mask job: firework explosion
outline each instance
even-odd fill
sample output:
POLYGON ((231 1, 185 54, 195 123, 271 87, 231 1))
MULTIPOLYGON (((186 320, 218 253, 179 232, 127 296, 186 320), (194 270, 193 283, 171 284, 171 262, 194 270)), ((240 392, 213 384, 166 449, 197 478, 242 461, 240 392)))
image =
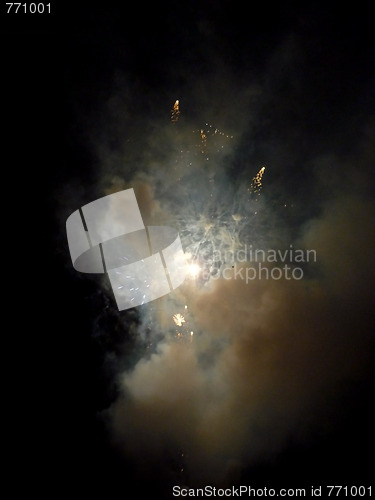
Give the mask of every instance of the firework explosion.
MULTIPOLYGON (((218 279, 221 268, 248 242, 250 237, 254 240, 260 225, 258 221, 260 216, 254 207, 260 206, 259 199, 261 193, 262 179, 265 167, 262 167, 253 179, 246 195, 243 185, 237 192, 227 189, 227 196, 223 199, 223 184, 226 180, 217 175, 222 161, 222 157, 230 147, 234 137, 206 122, 203 128, 193 130, 192 141, 185 149, 179 149, 179 157, 173 161, 179 170, 189 167, 189 174, 178 176, 178 188, 183 194, 192 190, 192 178, 199 177, 200 197, 188 198, 187 203, 182 203, 173 209, 175 216, 172 223, 178 228, 185 254, 187 266, 187 282, 195 288, 208 287, 211 277, 218 279), (200 139, 197 143, 193 139, 197 134, 200 139)), ((199 331, 200 327, 195 323, 193 315, 189 314, 188 305, 184 305, 184 316, 178 312, 173 315, 173 320, 178 327, 173 337, 178 340, 192 340, 195 330, 199 331)), ((172 113, 172 123, 176 125, 179 114, 179 101, 176 101, 172 113)), ((183 299, 183 302, 189 301, 190 289, 183 299)), ((163 201, 168 207, 168 200, 163 201)))
POLYGON ((166 190, 165 181, 159 182, 157 173, 151 170, 147 174, 149 184, 153 185, 153 195, 164 212, 168 213, 168 220, 179 232, 188 265, 188 276, 195 279, 196 283, 202 286, 218 273, 226 255, 233 254, 249 241, 254 242, 265 235, 267 223, 260 198, 261 179, 264 171, 264 166, 254 178, 250 188, 246 190, 246 182, 241 183, 236 187, 227 177, 224 164, 226 155, 233 150, 234 136, 207 122, 202 127, 186 130, 186 126, 178 119, 181 117, 178 99, 172 108, 171 123, 173 127, 173 134, 169 134, 168 138, 171 142, 168 147, 172 153, 168 161, 173 170, 163 170, 163 175, 174 180, 171 190, 166 190))
MULTIPOLYGON (((230 3, 175 4, 154 5, 159 14, 145 31, 143 11, 136 30, 136 17, 110 15, 101 9, 94 32, 77 22, 71 44, 66 35, 55 54, 57 79, 69 88, 66 100, 57 97, 68 120, 62 158, 55 147, 46 164, 56 157, 59 165, 49 177, 59 184, 51 193, 51 214, 56 211, 56 238, 53 249, 34 245, 43 256, 57 254, 56 264, 63 270, 55 275, 45 263, 39 268, 52 277, 47 289, 50 321, 43 320, 48 341, 51 337, 52 319, 61 324, 52 353, 64 351, 61 375, 66 405, 61 429, 69 429, 65 417, 68 413, 78 432, 68 445, 71 451, 82 441, 81 417, 89 406, 89 446, 76 455, 80 475, 83 458, 93 492, 102 478, 106 497, 110 483, 116 483, 114 496, 126 495, 129 484, 143 497, 171 499, 173 485, 189 486, 281 483, 292 488, 298 479, 307 484, 362 484, 374 476, 362 443, 370 443, 374 417, 371 409, 374 325, 373 293, 374 203, 372 176, 374 163, 372 102, 374 49, 362 27, 363 9, 348 9, 348 18, 338 16, 335 8, 283 5, 246 18, 230 3), (118 311, 107 275, 87 276, 73 271, 66 249, 65 220, 74 211, 95 199, 133 188, 145 226, 170 226, 179 233, 186 260, 186 280, 170 294, 128 310, 118 311), (305 272, 294 279, 266 274, 288 264, 305 272), (293 263, 294 249, 313 249, 317 262, 293 263), (266 257, 273 249, 278 261, 256 262, 258 248, 266 257), (264 269, 263 279, 245 280, 260 264, 264 269)), ((23 168, 31 174, 27 189, 35 206, 35 184, 45 191, 43 175, 36 183, 34 169, 23 168)), ((42 66, 51 70, 51 60, 42 66)))
MULTIPOLYGON (((250 243, 259 245, 267 239, 271 231, 275 239, 276 229, 267 227, 270 207, 265 211, 261 201, 262 178, 266 167, 261 168, 253 178, 249 188, 246 188, 246 183, 240 183, 236 189, 224 173, 223 158, 233 147, 234 136, 207 122, 200 128, 182 129, 180 107, 180 101, 176 100, 171 110, 172 140, 169 149, 177 152, 169 161, 173 168, 175 183, 172 191, 166 191, 153 172, 148 172, 149 182, 155 186, 153 195, 168 216, 168 223, 178 229, 186 259, 186 285, 180 293, 165 297, 160 301, 156 301, 158 305, 152 304, 143 313, 143 324, 147 324, 149 332, 158 332, 160 338, 192 341, 193 335, 202 329, 196 323, 187 305, 192 290, 209 289, 211 280, 218 280, 222 267, 232 264, 235 254, 250 243), (173 322, 164 318, 172 318, 173 322), (178 328, 174 328, 173 321, 178 328)), ((155 349, 157 344, 148 334, 146 345, 147 350, 155 349)))
MULTIPOLYGON (((281 394, 284 389, 273 369, 273 347, 268 349, 268 342, 275 343, 276 354, 289 349, 290 331, 294 331, 299 308, 290 309, 292 289, 300 301, 312 304, 312 312, 304 328, 301 342, 310 342, 315 333, 316 310, 320 310, 325 291, 316 292, 314 281, 306 280, 283 287, 282 282, 226 280, 221 276, 241 271, 235 256, 247 249, 290 248, 292 226, 282 221, 283 210, 289 203, 269 195, 268 184, 262 187, 266 166, 246 165, 236 179, 231 169, 232 153, 237 143, 235 134, 226 133, 207 121, 201 126, 185 123, 176 100, 171 119, 149 141, 156 149, 149 167, 137 172, 125 184, 118 176, 106 190, 107 194, 133 185, 147 224, 166 224, 178 229, 186 261, 186 278, 184 283, 172 293, 122 315, 110 308, 111 292, 107 286, 107 308, 101 315, 112 314, 116 319, 116 330, 131 334, 137 349, 137 356, 131 357, 131 369, 123 371, 121 359, 114 367, 119 395, 109 410, 110 427, 116 441, 122 443, 126 455, 144 462, 144 456, 139 450, 139 442, 146 433, 145 453, 152 470, 159 459, 176 484, 227 476, 232 456, 249 462, 269 446, 272 451, 282 444, 286 430, 274 432, 274 443, 260 439, 251 425, 270 431, 258 414, 263 406, 263 393, 270 395, 276 386, 281 394), (244 435, 246 443, 252 443, 250 452, 241 445, 244 435), (272 323, 272 316, 278 318, 277 325, 272 323), (246 408, 238 407, 244 399, 246 408)), ((299 408, 290 408, 288 426, 296 424, 294 413, 300 414, 299 408)), ((283 415, 284 405, 280 396, 280 405, 275 410, 276 415, 283 415)), ((266 412, 273 412, 274 401, 271 397, 266 412)), ((310 378, 307 370, 301 375, 308 385, 310 378)), ((322 383, 329 370, 322 369, 322 383)), ((300 412, 310 411, 307 402, 300 412)), ((303 397, 296 387, 296 400, 303 397)), ((105 331, 96 333, 104 339, 105 331)))

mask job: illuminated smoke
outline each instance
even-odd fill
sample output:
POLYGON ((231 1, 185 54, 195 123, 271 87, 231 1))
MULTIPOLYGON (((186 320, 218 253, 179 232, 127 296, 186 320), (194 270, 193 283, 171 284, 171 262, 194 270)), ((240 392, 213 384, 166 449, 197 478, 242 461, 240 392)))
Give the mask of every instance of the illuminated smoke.
MULTIPOLYGON (((356 229, 357 220, 366 220, 366 211, 353 212, 352 220, 346 201, 324 215, 304 238, 309 248, 317 248, 320 266, 327 265, 327 279, 292 282, 255 281, 247 285, 243 281, 212 279, 245 244, 253 244, 253 249, 271 247, 279 232, 288 232, 288 228, 279 224, 263 189, 264 167, 254 176, 250 185, 247 179, 235 188, 228 177, 219 178, 224 171, 221 154, 233 150, 233 137, 209 124, 182 130, 178 100, 175 102, 170 123, 166 123, 166 161, 153 160, 150 169, 138 174, 151 216, 164 217, 178 229, 190 271, 183 287, 155 305, 142 310, 141 323, 134 328, 149 333, 148 351, 133 368, 121 375, 123 394, 112 407, 114 434, 131 458, 139 459, 142 468, 147 459, 153 467, 167 446, 177 463, 184 463, 178 470, 190 473, 191 481, 206 475, 212 480, 225 475, 227 463, 233 458, 250 462, 266 452, 271 454, 281 446, 287 436, 312 414, 318 415, 321 388, 328 390, 354 369, 348 367, 355 365, 354 351, 337 350, 337 340, 351 345, 352 337, 345 334, 347 327, 340 321, 336 284, 342 269, 359 264, 343 250, 340 266, 336 265, 335 234, 346 235, 349 227, 356 229), (169 141, 172 136, 184 143, 181 147, 169 141), (327 361, 327 354, 337 356, 337 360, 327 361), (339 319, 331 328, 332 316, 339 319)), ((359 340, 360 358, 365 358, 366 341, 359 340)), ((260 168, 249 165, 246 174, 248 180, 260 168)), ((350 286, 339 286, 345 302, 350 286)), ((158 133, 154 141, 160 149, 162 134, 158 133)), ((358 328, 352 312, 351 322, 353 331, 358 328)), ((373 234, 369 223, 363 233, 373 234)))

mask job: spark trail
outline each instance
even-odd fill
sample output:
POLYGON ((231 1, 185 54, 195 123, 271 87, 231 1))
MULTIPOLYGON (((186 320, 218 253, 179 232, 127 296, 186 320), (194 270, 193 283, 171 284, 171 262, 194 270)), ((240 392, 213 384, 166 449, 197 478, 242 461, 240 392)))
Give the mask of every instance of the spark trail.
POLYGON ((256 198, 257 197, 259 196, 262 188, 262 179, 265 169, 264 165, 252 180, 249 190, 251 194, 254 194, 256 198))
POLYGON ((180 115, 179 104, 179 100, 176 100, 173 107, 171 111, 171 122, 175 125, 178 121, 180 115))

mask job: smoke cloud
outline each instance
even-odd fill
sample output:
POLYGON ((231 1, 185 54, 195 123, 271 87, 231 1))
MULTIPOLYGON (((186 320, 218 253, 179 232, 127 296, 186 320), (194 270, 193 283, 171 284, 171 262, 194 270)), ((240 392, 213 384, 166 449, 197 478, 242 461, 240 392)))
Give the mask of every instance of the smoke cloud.
MULTIPOLYGON (((177 227, 188 261, 197 263, 206 276, 190 277, 174 293, 131 312, 117 313, 105 278, 102 283, 102 299, 115 326, 103 314, 95 332, 105 353, 105 367, 117 389, 107 407, 98 411, 109 432, 111 445, 130 462, 140 483, 144 477, 163 485, 232 485, 247 467, 278 457, 291 438, 296 443, 310 442, 317 433, 329 433, 340 419, 341 403, 350 385, 367 378, 373 359, 374 294, 369 293, 374 280, 373 251, 375 246, 374 207, 371 179, 374 158, 372 118, 362 120, 370 86, 352 80, 342 84, 340 96, 332 99, 337 83, 331 72, 336 46, 330 46, 323 66, 329 76, 322 82, 316 76, 320 66, 312 52, 313 40, 304 34, 313 28, 306 20, 290 31, 270 40, 265 57, 247 64, 243 50, 234 63, 217 49, 220 38, 210 22, 203 20, 194 27, 207 42, 198 62, 177 62, 167 73, 173 83, 166 89, 138 86, 133 74, 117 68, 110 83, 108 96, 95 110, 88 141, 97 166, 95 190, 103 195, 134 187, 145 225, 167 225, 177 227), (302 279, 242 279, 253 262, 235 260, 241 248, 286 251, 291 248, 315 250, 316 261, 288 263, 303 270, 302 279), (265 166, 260 194, 251 193, 252 178, 265 166), (175 100, 179 98, 181 115, 174 125, 169 118, 175 100), (127 337, 124 345, 112 335, 111 328, 127 337), (357 110, 348 104, 347 97, 353 94, 353 84, 357 110), (172 316, 182 314, 186 322, 178 326, 172 316), (195 63, 201 70, 191 73, 195 63), (226 265, 226 278, 220 275, 226 265)), ((267 269, 284 263, 263 262, 267 269)))
POLYGON ((159 460, 162 450, 167 446, 182 454, 181 467, 189 479, 189 484, 227 481, 233 464, 247 464, 273 455, 282 448, 290 434, 302 442, 318 429, 329 430, 326 414, 340 394, 340 388, 346 381, 359 380, 368 369, 373 338, 369 316, 364 313, 371 308, 371 299, 367 293, 368 282, 374 278, 371 250, 375 241, 371 241, 373 203, 368 200, 364 203, 350 196, 329 201, 320 217, 310 221, 300 240, 318 253, 313 276, 296 281, 255 280, 246 284, 244 280, 218 280, 199 291, 194 284, 184 284, 174 310, 164 311, 171 318, 176 309, 183 312, 183 303, 189 304, 189 312, 200 332, 190 344, 162 340, 153 355, 141 359, 130 372, 122 373, 119 378, 123 392, 110 411, 114 435, 126 452, 136 459, 142 467, 148 462, 151 469, 159 460))

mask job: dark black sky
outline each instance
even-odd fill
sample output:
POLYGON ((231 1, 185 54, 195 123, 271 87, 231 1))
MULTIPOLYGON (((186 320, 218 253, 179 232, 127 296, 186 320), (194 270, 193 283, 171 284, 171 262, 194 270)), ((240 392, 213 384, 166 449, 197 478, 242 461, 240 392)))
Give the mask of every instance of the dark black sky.
MULTIPOLYGON (((116 5, 70 5, 51 2, 52 14, 36 20, 35 16, 7 15, 2 12, 3 72, 7 156, 3 158, 6 178, 3 185, 5 194, 13 193, 22 213, 11 219, 7 247, 22 234, 14 281, 15 289, 24 289, 12 318, 12 350, 21 351, 15 386, 9 388, 20 418, 16 433, 18 474, 23 478, 35 462, 34 450, 40 446, 43 451, 36 480, 37 489, 44 482, 41 473, 53 477, 53 489, 79 490, 88 496, 101 487, 106 494, 128 496, 130 483, 155 496, 165 489, 157 473, 134 479, 131 459, 126 459, 111 446, 105 427, 97 419, 97 411, 107 408, 117 395, 113 373, 103 365, 108 347, 121 358, 121 352, 131 352, 123 361, 130 364, 139 354, 127 333, 132 318, 125 319, 119 329, 116 316, 97 319, 96 312, 104 300, 95 278, 85 281, 72 276, 64 236, 66 217, 81 204, 103 195, 103 169, 98 144, 108 152, 121 151, 124 130, 146 130, 144 145, 138 133, 132 133, 141 149, 156 147, 152 141, 159 123, 168 119, 173 100, 179 99, 187 123, 215 120, 220 128, 239 133, 231 175, 237 182, 262 163, 273 165, 268 188, 275 197, 292 197, 301 212, 293 216, 295 225, 319 212, 331 189, 336 197, 342 189, 336 184, 339 178, 366 199, 373 197, 375 46, 371 14, 366 3, 341 5, 313 2, 258 3, 195 1, 116 5), (109 347, 93 338, 93 332, 99 329, 113 329, 109 347), (316 166, 323 161, 333 166, 322 183, 324 168, 316 166)), ((303 484, 370 484, 374 472, 364 452, 373 448, 373 409, 374 372, 369 369, 362 378, 348 381, 335 407, 336 423, 328 434, 318 431, 305 444, 295 443, 292 434, 279 455, 244 469, 240 482, 293 487, 303 484), (341 405, 341 419, 337 419, 337 407, 341 405)), ((374 302, 371 282, 365 289, 369 304, 374 302)), ((363 314, 373 326, 373 313, 364 306, 363 314)), ((331 419, 329 407, 324 418, 331 419)), ((340 227, 338 238, 346 232, 340 227)))

